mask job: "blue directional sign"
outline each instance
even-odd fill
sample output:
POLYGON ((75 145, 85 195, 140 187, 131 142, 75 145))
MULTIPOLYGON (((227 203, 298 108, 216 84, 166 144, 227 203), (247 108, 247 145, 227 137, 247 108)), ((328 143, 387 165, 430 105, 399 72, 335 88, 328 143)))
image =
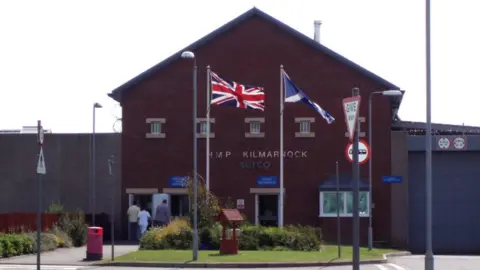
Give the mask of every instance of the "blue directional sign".
POLYGON ((187 182, 186 182, 188 178, 187 176, 171 176, 169 179, 168 186, 174 188, 183 188, 186 186, 187 182))
POLYGON ((257 186, 260 187, 273 187, 277 185, 278 184, 278 180, 277 176, 258 176, 257 179, 257 186))
POLYGON ((402 183, 402 176, 383 176, 382 178, 382 182, 385 183, 389 184, 394 183, 402 183))

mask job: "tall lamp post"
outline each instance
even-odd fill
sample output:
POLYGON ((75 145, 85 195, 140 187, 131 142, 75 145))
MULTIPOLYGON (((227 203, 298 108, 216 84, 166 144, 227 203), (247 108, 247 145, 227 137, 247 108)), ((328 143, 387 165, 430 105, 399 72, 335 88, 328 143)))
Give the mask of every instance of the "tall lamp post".
POLYGON ((401 96, 402 92, 398 90, 386 90, 384 91, 378 91, 372 92, 369 96, 368 104, 369 116, 368 122, 369 130, 368 134, 370 150, 369 171, 369 216, 368 239, 368 246, 369 250, 373 250, 373 239, 372 216, 373 216, 372 209, 372 156, 373 158, 372 149, 373 149, 372 142, 372 95, 395 96, 401 96))
POLYGON ((426 126, 425 130, 426 148, 426 160, 425 162, 426 178, 425 186, 426 190, 426 218, 425 222, 426 226, 426 239, 425 266, 425 270, 434 270, 434 257, 432 243, 432 135, 431 112, 431 37, 430 28, 431 28, 430 0, 426 0, 426 20, 425 24, 426 30, 426 99, 426 126))
POLYGON ((198 153, 197 144, 197 122, 196 124, 197 116, 197 67, 195 55, 192 51, 184 51, 181 55, 182 58, 187 59, 193 59, 193 209, 194 213, 193 222, 193 259, 195 262, 198 258, 198 207, 197 202, 198 198, 198 187, 197 164, 197 151, 198 153))
POLYGON ((102 105, 96 102, 93 105, 93 117, 92 138, 92 143, 91 164, 92 170, 91 174, 92 194, 92 226, 95 226, 96 200, 96 187, 95 189, 96 183, 96 135, 95 129, 96 125, 96 109, 102 108, 102 105))

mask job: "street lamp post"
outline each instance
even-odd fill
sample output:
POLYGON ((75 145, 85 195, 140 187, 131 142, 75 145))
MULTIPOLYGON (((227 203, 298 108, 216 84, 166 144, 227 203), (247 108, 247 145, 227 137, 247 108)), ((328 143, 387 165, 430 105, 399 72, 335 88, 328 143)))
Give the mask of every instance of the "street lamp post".
POLYGON ((430 0, 426 0, 426 23, 425 21, 426 35, 426 126, 425 130, 426 148, 426 158, 425 162, 426 178, 425 182, 426 212, 425 218, 426 232, 425 269, 428 270, 434 270, 434 257, 432 243, 432 134, 431 111, 431 30, 430 0))
POLYGON ((92 131, 93 129, 92 136, 92 147, 91 160, 92 170, 91 174, 92 198, 92 226, 95 226, 96 200, 96 187, 95 189, 96 183, 96 135, 95 131, 96 123, 96 109, 101 108, 102 108, 102 105, 96 102, 93 105, 93 124, 92 131))
POLYGON ((373 239, 372 216, 373 216, 372 209, 372 161, 373 153, 372 148, 373 150, 372 141, 372 96, 377 94, 385 96, 401 96, 402 92, 398 90, 387 90, 383 91, 378 91, 372 92, 369 96, 368 104, 369 116, 368 124, 369 128, 368 136, 369 140, 370 151, 369 156, 370 154, 369 167, 369 216, 368 239, 368 249, 371 250, 373 249, 373 239))
POLYGON ((196 124, 197 116, 197 67, 195 55, 192 51, 184 51, 181 55, 182 58, 187 59, 193 59, 193 209, 194 213, 193 222, 193 259, 195 262, 198 258, 198 206, 197 202, 198 198, 198 185, 197 162, 197 151, 198 153, 197 144, 197 122, 196 124))

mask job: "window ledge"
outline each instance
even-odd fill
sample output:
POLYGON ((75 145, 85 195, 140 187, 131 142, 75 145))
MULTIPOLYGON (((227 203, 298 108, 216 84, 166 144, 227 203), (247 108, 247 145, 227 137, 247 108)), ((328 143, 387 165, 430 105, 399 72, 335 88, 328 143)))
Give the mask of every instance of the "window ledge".
POLYGON ((148 138, 166 138, 166 134, 164 133, 147 133, 145 137, 148 138))
POLYGON ((256 133, 252 133, 246 132, 245 135, 246 138, 263 138, 265 137, 265 133, 264 132, 256 133))
MULTIPOLYGON (((320 218, 335 218, 338 216, 335 214, 329 215, 331 214, 325 215, 323 214, 318 216, 320 218)), ((351 214, 340 214, 339 217, 342 218, 351 218, 354 216, 351 214)), ((368 215, 362 214, 358 216, 361 218, 366 218, 370 216, 368 215)))
POLYGON ((315 137, 315 132, 307 132, 309 133, 301 132, 295 132, 295 137, 304 138, 310 138, 315 137))
MULTIPOLYGON (((197 138, 207 138, 207 134, 205 133, 197 133, 197 138)), ((214 133, 210 133, 210 137, 209 135, 210 138, 215 138, 215 134, 214 133)))

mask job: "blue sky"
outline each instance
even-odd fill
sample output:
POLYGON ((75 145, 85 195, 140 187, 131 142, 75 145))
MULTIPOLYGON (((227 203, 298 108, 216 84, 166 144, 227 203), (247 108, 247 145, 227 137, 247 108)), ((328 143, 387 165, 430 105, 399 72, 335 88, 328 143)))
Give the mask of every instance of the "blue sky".
MULTIPOLYGON (((118 104, 105 95, 113 89, 254 6, 259 8, 308 36, 313 37, 313 20, 322 20, 321 40, 323 44, 407 91, 399 114, 403 120, 425 121, 425 4, 423 0, 316 0, 310 1, 256 0, 228 1, 202 0, 151 1, 95 0, 51 0, 1 0, 0 5, 0 94, 0 129, 20 128, 25 125, 35 125, 37 119, 41 119, 45 127, 57 132, 90 132, 92 124, 92 103, 99 102, 105 107, 97 111, 97 131, 111 133, 114 120, 122 114, 118 104)), ((480 18, 476 13, 480 5, 472 0, 432 0, 432 118, 434 122, 480 126, 480 119, 472 108, 478 107, 476 99, 480 97, 476 80, 480 58, 480 38, 475 33, 480 25, 480 18)))

